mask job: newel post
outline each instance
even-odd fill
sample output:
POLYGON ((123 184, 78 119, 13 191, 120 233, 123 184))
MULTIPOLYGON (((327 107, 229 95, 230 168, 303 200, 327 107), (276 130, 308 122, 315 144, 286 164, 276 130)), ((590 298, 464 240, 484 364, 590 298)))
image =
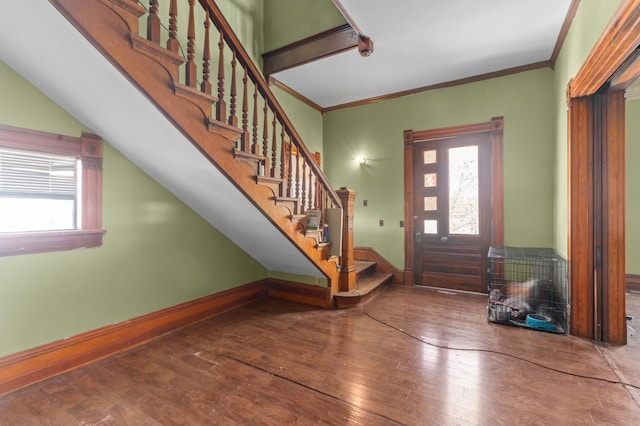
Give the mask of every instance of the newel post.
POLYGON ((355 288, 356 280, 356 275, 354 255, 354 236, 353 227, 355 200, 356 192, 345 187, 343 187, 336 191, 341 200, 343 211, 342 253, 341 260, 340 287, 340 291, 350 291, 355 288))

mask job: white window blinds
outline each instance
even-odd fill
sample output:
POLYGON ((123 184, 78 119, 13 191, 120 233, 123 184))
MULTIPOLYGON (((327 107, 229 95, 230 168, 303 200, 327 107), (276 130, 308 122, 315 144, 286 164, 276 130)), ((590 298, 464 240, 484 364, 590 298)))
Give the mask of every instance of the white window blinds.
POLYGON ((75 198, 77 189, 77 177, 76 158, 72 156, 61 156, 0 148, 0 196, 23 196, 38 198, 56 198, 71 199, 75 198))

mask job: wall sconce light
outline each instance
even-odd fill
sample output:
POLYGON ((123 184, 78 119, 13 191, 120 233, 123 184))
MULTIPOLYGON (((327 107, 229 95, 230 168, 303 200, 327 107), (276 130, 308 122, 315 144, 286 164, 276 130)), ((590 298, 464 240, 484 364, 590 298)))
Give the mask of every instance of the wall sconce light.
POLYGON ((354 158, 357 163, 361 166, 362 166, 366 165, 367 161, 367 159, 363 156, 358 156, 354 158))

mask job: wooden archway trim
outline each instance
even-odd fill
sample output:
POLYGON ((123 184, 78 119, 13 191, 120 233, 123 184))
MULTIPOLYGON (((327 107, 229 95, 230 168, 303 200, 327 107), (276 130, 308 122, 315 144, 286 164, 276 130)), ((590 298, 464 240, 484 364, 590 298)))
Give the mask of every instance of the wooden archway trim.
POLYGON ((619 7, 613 17, 582 66, 568 87, 568 99, 591 95, 597 92, 609 79, 640 44, 640 0, 625 0, 619 7))
POLYGON ((403 283, 411 285, 414 281, 414 234, 413 203, 414 193, 413 170, 413 143, 422 141, 482 133, 490 133, 492 143, 491 172, 491 207, 492 213, 491 228, 491 245, 504 245, 504 184, 503 161, 503 139, 504 121, 503 117, 494 117, 488 122, 420 131, 404 130, 404 186, 405 190, 404 203, 405 243, 405 261, 403 283))
POLYGON ((625 133, 624 94, 622 90, 640 75, 636 49, 640 43, 640 0, 625 0, 621 4, 585 62, 567 88, 568 104, 568 211, 569 215, 568 248, 570 264, 569 277, 571 285, 571 334, 619 344, 626 344, 625 301, 625 174, 625 133), (600 242, 596 226, 602 231, 600 242))

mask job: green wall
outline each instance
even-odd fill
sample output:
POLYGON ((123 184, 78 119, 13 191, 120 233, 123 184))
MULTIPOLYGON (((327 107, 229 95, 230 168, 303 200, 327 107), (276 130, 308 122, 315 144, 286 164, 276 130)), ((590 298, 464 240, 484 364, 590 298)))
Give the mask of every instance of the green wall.
POLYGON ((618 6, 621 4, 621 0, 582 0, 569 32, 556 62, 554 78, 555 108, 555 196, 555 211, 554 216, 555 240, 554 245, 556 249, 564 255, 568 255, 568 194, 567 119, 566 88, 569 81, 575 76, 610 20, 618 6))
POLYGON ((404 268, 404 229, 399 227, 399 221, 404 219, 403 146, 403 131, 407 129, 422 130, 484 122, 496 116, 504 116, 505 243, 509 245, 547 247, 553 245, 553 194, 554 118, 552 109, 553 99, 553 72, 547 68, 449 88, 441 89, 369 105, 330 112, 324 118, 324 136, 325 170, 334 187, 348 186, 357 192, 354 228, 356 245, 372 246, 397 267, 404 268), (362 168, 353 161, 355 155, 365 155, 368 161, 362 168), (363 207, 363 200, 368 200, 368 207, 363 207), (379 226, 379 219, 384 220, 384 227, 379 226))
MULTIPOLYGON (((103 181, 103 227, 107 230, 101 247, 88 249, 0 258, 0 356, 5 355, 134 317, 266 277, 268 271, 110 146, 105 143, 103 181)), ((7 66, 0 61, 0 123, 78 137, 86 128, 7 66)))
MULTIPOLYGON (((273 86, 271 88, 284 111, 310 152, 320 152, 322 157, 323 151, 323 118, 320 112, 295 98, 277 87, 273 86)), ((322 160, 320 165, 324 166, 324 160, 322 160)))
POLYGON ((640 275, 640 191, 637 184, 640 180, 640 169, 637 165, 637 162, 640 158, 640 100, 635 100, 626 102, 626 124, 627 128, 626 149, 626 184, 627 182, 626 193, 627 198, 626 209, 626 273, 636 275, 640 275))
POLYGON ((261 64, 261 54, 264 50, 263 49, 264 32, 263 27, 264 19, 263 15, 264 9, 264 0, 216 0, 216 3, 231 26, 234 32, 256 64, 261 64))

